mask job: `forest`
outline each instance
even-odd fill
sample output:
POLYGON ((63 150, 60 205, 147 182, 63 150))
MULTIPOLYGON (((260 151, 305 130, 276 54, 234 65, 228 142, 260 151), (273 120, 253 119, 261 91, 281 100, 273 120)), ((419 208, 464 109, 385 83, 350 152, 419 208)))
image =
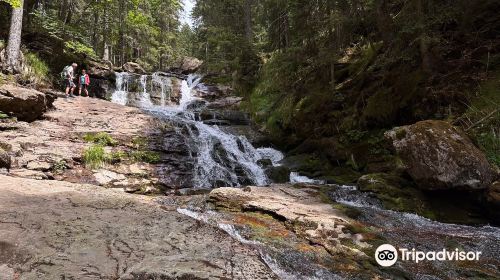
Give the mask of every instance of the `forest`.
POLYGON ((500 0, 0 0, 0 225, 0 277, 10 275, 12 279, 95 279, 228 279, 499 279, 500 213, 500 0), (456 252, 456 260, 431 259, 425 253, 456 252), (426 255, 422 265, 414 257, 401 258, 398 252, 411 252, 426 255))

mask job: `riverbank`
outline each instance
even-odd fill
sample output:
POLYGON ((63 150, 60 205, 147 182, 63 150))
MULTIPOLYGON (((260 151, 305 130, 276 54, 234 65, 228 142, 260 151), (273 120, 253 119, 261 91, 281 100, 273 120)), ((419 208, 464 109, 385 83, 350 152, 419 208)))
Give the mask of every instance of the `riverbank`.
MULTIPOLYGON (((373 197, 352 187, 328 185, 288 184, 265 187, 221 188, 204 195, 177 195, 193 193, 179 185, 168 184, 163 180, 190 166, 184 160, 190 157, 188 141, 207 149, 206 155, 216 151, 220 160, 228 159, 230 152, 251 163, 260 152, 271 152, 241 145, 241 137, 227 134, 212 126, 212 118, 191 119, 189 112, 158 108, 147 111, 90 98, 78 97, 69 99, 59 98, 53 103, 54 109, 45 113, 42 119, 29 123, 6 119, 1 122, 0 143, 10 158, 10 171, 1 176, 0 213, 6 226, 0 232, 6 254, 1 254, 2 272, 13 277, 60 276, 94 279, 104 278, 141 279, 145 277, 162 277, 196 279, 224 278, 235 279, 308 279, 315 277, 322 279, 351 278, 358 274, 367 279, 375 277, 412 277, 423 273, 443 277, 452 277, 465 273, 485 278, 498 276, 493 267, 499 266, 496 254, 500 236, 496 228, 447 225, 431 221, 415 215, 386 210, 373 197), (383 241, 402 247, 439 249, 452 247, 483 251, 485 259, 475 263, 452 263, 439 273, 435 272, 440 264, 417 265, 402 263, 391 269, 381 269, 374 261, 373 252, 383 241), (207 146, 209 142, 186 131, 191 126, 199 132, 211 132, 206 136, 226 144, 207 146), (89 157, 88 151, 101 150, 101 157, 89 157)), ((193 173, 181 175, 192 179, 193 173)), ((255 174, 238 173, 241 177, 255 174)))

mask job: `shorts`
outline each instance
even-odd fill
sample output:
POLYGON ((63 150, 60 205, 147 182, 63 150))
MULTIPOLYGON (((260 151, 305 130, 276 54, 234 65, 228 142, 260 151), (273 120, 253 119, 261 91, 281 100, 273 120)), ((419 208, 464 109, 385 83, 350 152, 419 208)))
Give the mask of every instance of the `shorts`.
POLYGON ((88 86, 87 84, 80 84, 79 87, 80 89, 87 90, 88 86))
POLYGON ((66 79, 65 82, 66 87, 72 88, 76 87, 74 81, 71 79, 66 79))

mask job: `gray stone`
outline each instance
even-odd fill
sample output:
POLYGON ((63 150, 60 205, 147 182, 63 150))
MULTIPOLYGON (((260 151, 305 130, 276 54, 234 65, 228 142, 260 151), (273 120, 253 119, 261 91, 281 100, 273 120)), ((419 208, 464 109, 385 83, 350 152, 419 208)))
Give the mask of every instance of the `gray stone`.
POLYGON ((52 107, 53 97, 48 98, 44 93, 31 89, 23 88, 11 85, 4 85, 0 87, 0 111, 17 118, 18 120, 30 122, 40 118, 48 109, 52 107))
POLYGON ((497 175, 489 163, 485 155, 477 148, 463 131, 443 121, 434 121, 430 120, 419 122, 409 126, 399 127, 387 132, 385 136, 389 140, 405 166, 406 171, 417 183, 419 188, 431 190, 456 189, 485 189, 495 180, 497 175))

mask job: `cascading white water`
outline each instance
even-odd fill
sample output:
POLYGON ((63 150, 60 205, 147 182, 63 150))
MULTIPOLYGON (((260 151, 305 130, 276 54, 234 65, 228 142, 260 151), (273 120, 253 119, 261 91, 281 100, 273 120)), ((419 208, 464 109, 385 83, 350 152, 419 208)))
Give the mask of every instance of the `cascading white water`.
POLYGON ((161 106, 163 106, 163 107, 167 105, 167 99, 171 98, 170 97, 170 93, 167 97, 167 90, 172 88, 172 83, 171 78, 160 75, 161 73, 157 72, 159 73, 153 73, 151 77, 152 77, 152 84, 153 84, 160 87, 161 93, 161 106))
POLYGON ((142 90, 141 101, 141 105, 145 107, 149 107, 153 105, 150 95, 148 92, 147 86, 148 76, 146 75, 142 75, 140 79, 140 82, 142 90))
MULTIPOLYGON (((149 76, 142 76, 140 80, 142 92, 140 106, 144 109, 155 113, 170 121, 180 128, 179 131, 184 131, 188 140, 188 144, 191 148, 191 156, 195 164, 194 171, 193 185, 198 188, 211 188, 217 186, 240 186, 244 184, 265 185, 270 183, 263 168, 258 164, 261 159, 269 159, 273 165, 278 165, 279 161, 283 159, 283 154, 271 148, 254 148, 250 142, 243 136, 238 136, 224 132, 218 126, 206 124, 196 120, 194 110, 189 107, 200 99, 194 95, 195 87, 204 87, 201 81, 202 77, 195 75, 189 75, 186 80, 182 80, 181 87, 181 97, 178 106, 170 105, 170 93, 172 89, 172 79, 158 73, 151 75, 151 83, 161 88, 161 106, 154 106, 151 101, 150 93, 147 86, 147 80, 149 76)), ((117 87, 112 99, 114 103, 127 104, 128 77, 120 72, 117 76, 117 87)))
POLYGON ((128 102, 128 91, 130 74, 125 72, 121 72, 123 73, 116 73, 116 89, 112 95, 112 99, 111 97, 112 102, 122 105, 126 105, 128 102))

